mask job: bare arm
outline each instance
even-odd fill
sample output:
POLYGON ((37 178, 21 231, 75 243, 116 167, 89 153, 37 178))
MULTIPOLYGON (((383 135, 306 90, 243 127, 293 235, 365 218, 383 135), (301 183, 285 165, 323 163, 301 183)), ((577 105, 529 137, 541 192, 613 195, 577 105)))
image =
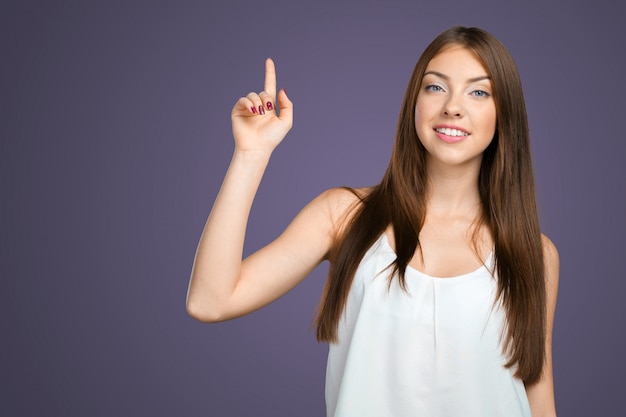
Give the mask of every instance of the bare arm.
POLYGON ((233 135, 235 140, 235 151, 223 183, 207 221, 198 246, 189 285, 187 300, 187 313, 199 320, 209 322, 231 319, 251 312, 271 302, 292 288, 305 277, 326 257, 334 239, 333 200, 338 191, 330 191, 322 194, 306 206, 283 233, 273 242, 242 261, 245 232, 252 203, 273 150, 282 140, 292 126, 292 104, 282 89, 278 95, 280 115, 276 113, 274 102, 276 91, 276 79, 274 63, 268 59, 266 65, 265 90, 259 94, 253 93, 239 99, 232 112, 233 135))
POLYGON ((559 275, 559 256, 556 247, 547 237, 543 236, 544 250, 546 288, 547 294, 547 310, 546 361, 541 379, 536 383, 531 386, 526 387, 527 394, 531 408, 532 417, 556 417, 556 411, 554 393, 553 371, 552 362, 552 338, 554 318, 557 299, 559 275))

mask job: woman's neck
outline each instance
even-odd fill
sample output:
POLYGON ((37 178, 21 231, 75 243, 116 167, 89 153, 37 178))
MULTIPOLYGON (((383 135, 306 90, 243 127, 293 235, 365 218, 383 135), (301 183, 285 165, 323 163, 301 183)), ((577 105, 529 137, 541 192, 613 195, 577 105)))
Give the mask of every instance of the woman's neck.
POLYGON ((429 190, 427 200, 427 212, 444 215, 447 213, 452 214, 458 214, 465 213, 473 217, 477 215, 480 209, 480 195, 478 185, 478 177, 480 169, 480 165, 474 164, 467 166, 450 167, 434 166, 428 164, 428 174, 429 190))

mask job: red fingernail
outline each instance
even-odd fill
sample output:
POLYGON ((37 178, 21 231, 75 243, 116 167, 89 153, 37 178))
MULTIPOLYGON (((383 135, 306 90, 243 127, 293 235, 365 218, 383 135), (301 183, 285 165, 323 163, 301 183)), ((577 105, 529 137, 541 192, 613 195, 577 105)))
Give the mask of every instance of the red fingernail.
POLYGON ((273 106, 271 102, 267 102, 267 105, 266 106, 268 110, 272 110, 273 108, 273 106))
POLYGON ((260 105, 259 108, 259 112, 261 115, 265 114, 265 113, 264 109, 262 105, 260 105))
POLYGON ((256 114, 257 112, 257 111, 255 107, 251 107, 251 109, 252 113, 256 114))

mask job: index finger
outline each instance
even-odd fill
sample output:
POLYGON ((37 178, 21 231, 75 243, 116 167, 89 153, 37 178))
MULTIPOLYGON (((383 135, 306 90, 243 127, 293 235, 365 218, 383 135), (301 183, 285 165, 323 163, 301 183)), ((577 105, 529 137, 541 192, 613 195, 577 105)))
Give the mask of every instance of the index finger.
POLYGON ((271 58, 267 58, 266 63, 265 79, 264 90, 266 92, 274 99, 276 98, 276 74, 274 62, 271 58))

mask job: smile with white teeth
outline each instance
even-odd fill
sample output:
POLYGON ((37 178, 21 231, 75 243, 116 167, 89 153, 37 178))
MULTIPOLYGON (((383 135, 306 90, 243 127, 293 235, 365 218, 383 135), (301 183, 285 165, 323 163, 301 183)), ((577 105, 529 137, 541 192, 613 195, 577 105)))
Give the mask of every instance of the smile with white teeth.
POLYGON ((455 137, 462 136, 467 136, 470 134, 468 133, 460 130, 447 128, 438 128, 437 127, 436 132, 443 134, 447 136, 451 136, 455 137))

